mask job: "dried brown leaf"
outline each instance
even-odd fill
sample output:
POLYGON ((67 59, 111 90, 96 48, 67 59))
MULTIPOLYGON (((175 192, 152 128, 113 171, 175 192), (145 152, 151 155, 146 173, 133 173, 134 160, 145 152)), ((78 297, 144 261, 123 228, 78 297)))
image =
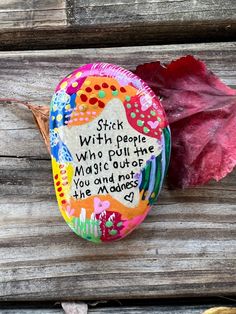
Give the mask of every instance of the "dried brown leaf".
POLYGON ((12 98, 1 98, 0 101, 12 104, 17 103, 15 104, 20 104, 26 107, 31 110, 32 113, 36 124, 43 138, 47 148, 47 149, 50 154, 50 148, 49 129, 49 114, 50 108, 47 106, 42 105, 42 106, 31 104, 27 102, 12 98))
POLYGON ((49 129, 49 107, 47 106, 40 106, 30 105, 29 103, 28 107, 32 112, 36 123, 43 138, 48 151, 50 154, 50 148, 49 129))

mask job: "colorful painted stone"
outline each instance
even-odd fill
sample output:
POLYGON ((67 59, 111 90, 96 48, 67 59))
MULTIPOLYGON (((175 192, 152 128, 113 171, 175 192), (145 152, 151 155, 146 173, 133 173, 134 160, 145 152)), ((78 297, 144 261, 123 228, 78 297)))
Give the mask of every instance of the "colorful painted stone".
POLYGON ((50 141, 53 172, 56 194, 60 211, 65 220, 74 232, 83 238, 98 243, 120 239, 127 235, 143 221, 151 206, 156 200, 160 191, 169 161, 170 153, 170 132, 164 111, 158 99, 149 87, 140 79, 132 73, 115 65, 103 63, 95 63, 82 66, 62 80, 57 87, 51 102, 50 115, 50 141))

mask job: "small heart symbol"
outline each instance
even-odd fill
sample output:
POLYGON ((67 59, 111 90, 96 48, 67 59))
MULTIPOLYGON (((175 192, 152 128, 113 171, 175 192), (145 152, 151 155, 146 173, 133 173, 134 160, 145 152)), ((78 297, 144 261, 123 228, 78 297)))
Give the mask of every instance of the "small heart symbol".
POLYGON ((95 197, 94 200, 94 210, 95 214, 99 214, 110 207, 110 202, 108 201, 103 201, 99 199, 101 198, 95 197))
POLYGON ((155 122, 151 121, 149 121, 147 122, 149 126, 153 129, 154 129, 158 126, 159 122, 156 120, 155 122))
POLYGON ((133 202, 134 196, 134 192, 129 193, 127 196, 126 194, 124 198, 127 202, 128 200, 131 204, 133 202))

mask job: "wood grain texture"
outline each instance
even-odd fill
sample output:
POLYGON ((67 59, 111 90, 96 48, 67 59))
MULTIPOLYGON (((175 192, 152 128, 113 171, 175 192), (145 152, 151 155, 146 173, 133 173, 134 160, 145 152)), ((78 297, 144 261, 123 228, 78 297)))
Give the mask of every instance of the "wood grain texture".
MULTIPOLYGON (((173 306, 168 306, 134 306, 124 307, 126 306, 120 307, 103 308, 97 309, 92 309, 87 313, 100 314, 120 314, 118 313, 125 314, 143 314, 147 313, 158 314, 202 314, 205 310, 210 308, 211 306, 204 305, 198 306, 200 305, 193 306, 195 305, 189 306, 173 306)), ((234 314, 233 311, 232 314, 234 314)))
MULTIPOLYGON (((159 200, 143 224, 126 239, 106 246, 87 242, 77 237, 64 222, 58 211, 53 188, 50 160, 40 136, 35 126, 30 112, 19 106, 3 103, 0 107, 0 136, 1 142, 0 167, 0 300, 66 300, 147 298, 230 295, 236 293, 236 230, 235 226, 236 214, 236 171, 219 183, 213 182, 206 186, 188 190, 171 191, 164 187, 159 200)), ((178 45, 157 47, 153 46, 128 48, 22 52, 0 52, 0 98, 12 97, 39 103, 49 102, 55 86, 60 79, 82 63, 97 61, 106 61, 116 63, 133 69, 137 64, 157 59, 167 61, 183 54, 192 53, 205 60, 212 70, 221 76, 226 83, 233 85, 235 81, 235 43, 226 43, 222 44, 178 45)))
MULTIPOLYGON (((203 314, 204 311, 211 308, 216 305, 212 304, 206 304, 202 305, 158 305, 126 306, 122 305, 118 306, 101 306, 96 307, 90 306, 88 309, 88 314, 141 314, 149 313, 158 314, 203 314)), ((60 309, 59 304, 56 308, 55 305, 48 306, 42 307, 42 305, 38 306, 37 305, 31 306, 30 305, 26 306, 18 305, 17 304, 13 306, 12 305, 0 306, 0 313, 3 314, 62 314, 66 314, 61 307, 60 309)), ((76 314, 81 312, 72 312, 76 314)))
MULTIPOLYGON (((49 104, 55 88, 61 79, 80 65, 87 63, 100 61, 114 63, 125 67, 132 70, 139 64, 159 60, 166 63, 171 60, 187 54, 192 54, 205 61, 210 70, 216 73, 227 84, 236 87, 235 79, 236 67, 236 43, 213 43, 211 44, 201 44, 153 46, 118 48, 90 49, 60 50, 56 52, 52 50, 48 51, 10 52, 0 52, 0 99, 7 98, 17 98, 22 100, 40 104, 49 104)), ((1 101, 0 112, 1 119, 0 126, 1 150, 0 156, 10 156, 42 158, 48 158, 47 152, 36 128, 30 112, 21 106, 5 104, 1 101)))
POLYGON ((226 199, 227 192, 235 197, 235 172, 220 183, 213 183, 207 187, 185 191, 170 191, 164 188, 159 201, 143 224, 126 239, 111 245, 97 245, 84 241, 71 232, 58 212, 52 185, 50 163, 46 160, 37 160, 22 158, 0 158, 1 193, 0 204, 1 217, 0 222, 0 300, 48 300, 136 298, 152 297, 217 295, 234 294, 236 286, 235 274, 236 270, 235 253, 236 249, 235 232, 236 209, 234 200, 231 195, 226 199), (222 194, 222 200, 214 196, 222 194))
POLYGON ((66 5, 65 0, 53 0, 41 1, 28 0, 26 1, 22 0, 18 1, 14 0, 5 0, 0 2, 0 28, 8 30, 11 29, 19 30, 20 29, 25 29, 38 28, 47 29, 54 26, 58 27, 67 25, 66 5))
POLYGON ((149 0, 145 1, 141 0, 118 1, 104 0, 75 0, 25 1, 5 0, 0 2, 0 35, 1 49, 25 49, 67 47, 92 47, 144 44, 194 42, 234 40, 236 32, 236 5, 234 0, 185 0, 149 0))
MULTIPOLYGON (((65 314, 65 312, 61 309, 57 309, 43 308, 21 308, 20 306, 17 308, 18 307, 12 308, 11 309, 9 305, 9 308, 0 309, 0 313, 3 314, 65 314)), ((190 313, 192 314, 191 311, 190 313)), ((195 314, 194 312, 193 314, 195 314)))

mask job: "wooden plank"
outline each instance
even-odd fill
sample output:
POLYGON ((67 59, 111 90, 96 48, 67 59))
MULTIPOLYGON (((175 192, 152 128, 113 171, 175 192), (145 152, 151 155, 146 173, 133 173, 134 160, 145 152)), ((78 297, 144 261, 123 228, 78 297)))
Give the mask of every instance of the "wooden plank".
MULTIPOLYGON (((51 170, 51 164, 50 160, 46 160, 27 158, 10 158, 0 157, 0 184, 1 196, 9 201, 15 197, 19 196, 26 198, 43 198, 47 201, 54 199, 54 191, 51 170)), ((186 213, 182 212, 182 203, 199 204, 207 204, 204 208, 200 209, 203 215, 203 211, 207 216, 207 209, 210 202, 214 208, 214 204, 219 203, 219 208, 224 207, 224 204, 236 204, 236 188, 235 184, 236 180, 236 170, 219 183, 213 181, 206 186, 200 187, 196 187, 192 189, 178 190, 170 190, 165 186, 161 194, 161 198, 159 203, 170 206, 175 205, 177 212, 181 212, 185 217, 185 219, 190 219, 186 213)), ((206 219, 206 223, 208 217, 202 216, 201 219, 206 219)), ((217 215, 215 215, 213 219, 217 219, 217 215)), ((227 215, 232 213, 227 213, 227 209, 225 209, 227 215)), ((166 220, 169 217, 165 217, 166 220)))
POLYGON ((20 49, 80 47, 117 45, 154 44, 160 43, 164 44, 182 42, 196 42, 228 40, 234 40, 236 32, 236 5, 234 0, 213 0, 171 0, 167 1, 157 0, 131 0, 127 1, 123 0, 118 1, 104 0, 74 0, 26 1, 7 0, 0 3, 0 35, 1 49, 20 49))
POLYGON ((132 314, 143 314, 147 313, 158 314, 203 314, 203 312, 212 307, 209 305, 204 305, 174 306, 168 305, 170 306, 135 306, 131 307, 131 306, 127 307, 123 306, 124 307, 111 307, 95 309, 91 309, 88 313, 99 314, 120 314, 118 313, 127 314, 125 313, 132 314))
POLYGON ((1 314, 65 314, 65 312, 61 309, 40 308, 20 308, 22 307, 10 308, 11 307, 7 308, 1 309, 1 306, 0 308, 1 314))
MULTIPOLYGON (((1 106, 0 136, 1 140, 0 177, 0 300, 68 300, 142 298, 150 298, 225 295, 236 294, 236 265, 235 258, 236 244, 235 237, 236 171, 219 183, 212 183, 207 186, 183 191, 171 191, 164 187, 159 200, 143 224, 127 238, 112 245, 100 246, 84 241, 71 232, 59 214, 53 190, 50 161, 30 114, 24 109, 6 105, 1 106)), ((135 47, 131 48, 52 51, 0 53, 0 98, 13 97, 40 103, 49 101, 57 81, 81 63, 102 60, 121 64, 132 69, 137 63, 158 59, 166 61, 187 53, 193 53, 205 60, 211 68, 229 84, 235 82, 235 43, 169 46, 159 47, 135 47)))
POLYGON ((236 268, 235 255, 236 251, 235 230, 235 172, 219 184, 213 183, 208 187, 184 191, 170 191, 165 188, 158 203, 142 225, 127 238, 112 245, 95 245, 78 238, 64 222, 58 211, 53 191, 49 160, 30 160, 23 158, 0 158, 1 193, 0 204, 0 300, 73 300, 96 299, 169 297, 234 294, 236 289, 236 268), (222 196, 222 202, 213 195, 225 195, 232 193, 227 199, 222 196), (231 189, 227 188, 230 181, 231 189), (183 197, 182 193, 189 196, 183 197))
MULTIPOLYGON (((143 314, 147 313, 160 314, 202 314, 206 310, 216 306, 214 304, 204 304, 200 305, 150 305, 144 306, 146 305, 138 306, 107 306, 89 307, 88 314, 120 314, 118 313, 124 314, 128 313, 129 314, 143 314)), ((17 305, 12 306, 11 305, 1 306, 0 307, 1 314, 33 314, 31 313, 40 314, 65 314, 65 311, 61 308, 53 306, 43 307, 43 308, 36 305, 32 306, 28 305, 29 306, 22 306, 21 304, 17 305)), ((75 313, 80 313, 79 311, 75 313)))
MULTIPOLYGON (((219 75, 225 83, 232 86, 236 86, 235 82, 236 62, 236 43, 213 43, 211 44, 200 44, 157 46, 132 47, 122 48, 88 49, 64 50, 56 52, 52 50, 48 51, 8 52, 0 52, 0 99, 7 98, 16 98, 40 104, 49 104, 51 97, 56 86, 61 79, 81 64, 99 61, 114 63, 118 64, 132 70, 139 64, 152 61, 159 60, 166 62, 187 54, 192 54, 199 58, 203 59, 212 71, 219 75)), ((20 106, 7 105, 1 102, 0 111, 1 120, 0 125, 1 150, 0 156, 30 156, 36 158, 49 158, 35 125, 30 112, 20 106)))
POLYGON ((19 30, 20 29, 25 29, 36 28, 47 29, 54 26, 58 27, 67 25, 66 4, 64 0, 58 0, 38 1, 30 0, 26 1, 22 0, 18 1, 12 0, 5 0, 1 1, 0 8, 0 28, 8 30, 11 29, 19 30))

